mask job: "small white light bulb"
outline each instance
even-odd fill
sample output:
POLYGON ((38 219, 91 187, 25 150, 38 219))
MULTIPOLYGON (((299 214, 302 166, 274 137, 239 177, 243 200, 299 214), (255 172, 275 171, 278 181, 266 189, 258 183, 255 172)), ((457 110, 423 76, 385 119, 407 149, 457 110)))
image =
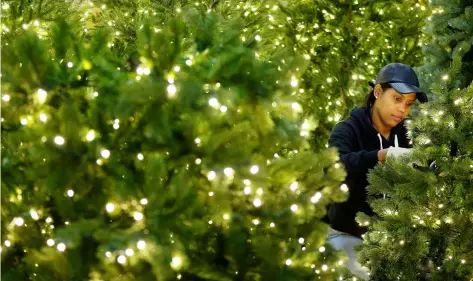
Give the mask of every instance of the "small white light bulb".
POLYGON ((209 103, 210 106, 214 107, 218 107, 219 105, 219 103, 217 99, 215 98, 210 98, 208 103, 209 103))
POLYGON ((57 136, 54 138, 54 142, 58 145, 64 145, 65 141, 65 139, 61 136, 57 136))
POLYGON ((253 204, 255 207, 259 207, 263 204, 262 203, 261 199, 257 198, 253 200, 253 204))
POLYGON ((146 242, 142 240, 141 240, 137 242, 137 247, 139 250, 143 250, 146 246, 146 242))
POLYGON ((106 211, 110 213, 114 211, 115 209, 115 207, 113 203, 107 203, 106 206, 106 211))
POLYGON ((30 212, 31 217, 35 220, 38 220, 39 218, 39 216, 37 212, 38 211, 32 210, 30 212))
POLYGON ((171 98, 175 96, 177 91, 177 89, 175 85, 173 84, 169 84, 167 88, 168 96, 168 97, 172 97, 171 98))
POLYGON ((138 221, 142 220, 144 216, 143 215, 142 213, 138 212, 134 212, 133 216, 136 221, 138 221))
POLYGON ((16 217, 18 218, 15 218, 15 224, 18 226, 22 226, 24 223, 24 219, 20 217, 16 217))
POLYGON ((134 250, 129 248, 127 250, 126 248, 125 254, 128 256, 133 256, 134 254, 134 250))
POLYGON ((86 140, 89 141, 93 141, 95 138, 95 134, 93 130, 91 130, 87 133, 86 137, 86 140))
POLYGON ((120 255, 117 259, 117 262, 121 264, 125 264, 126 262, 126 257, 124 255, 120 255))
POLYGON ((63 243, 59 243, 57 246, 57 250, 61 252, 64 252, 66 248, 66 245, 63 243))
POLYGON ((322 195, 322 193, 318 192, 311 198, 311 202, 314 203, 316 203, 321 199, 322 195))
POLYGON ((46 122, 48 118, 46 114, 42 113, 40 113, 39 117, 41 122, 42 121, 44 124, 46 122))
POLYGON ((214 171, 210 171, 207 176, 207 177, 209 181, 213 181, 216 177, 216 173, 214 171))
POLYGON ((228 177, 230 177, 234 176, 235 172, 232 168, 225 168, 224 170, 224 174, 228 177))
POLYGON ((171 266, 174 268, 179 268, 181 266, 182 260, 180 257, 173 257, 171 262, 171 266))
POLYGON ((40 103, 44 103, 45 102, 47 97, 47 93, 46 91, 42 89, 38 89, 37 93, 38 97, 38 101, 39 99, 40 103))
POLYGON ((110 151, 106 149, 102 149, 100 152, 101 156, 105 159, 108 159, 110 157, 111 153, 110 151))
POLYGON ((244 193, 247 195, 251 193, 251 187, 250 186, 246 186, 244 189, 244 193))
POLYGON ((292 106, 292 109, 298 112, 299 112, 303 109, 302 108, 300 104, 296 102, 293 102, 291 106, 292 106))

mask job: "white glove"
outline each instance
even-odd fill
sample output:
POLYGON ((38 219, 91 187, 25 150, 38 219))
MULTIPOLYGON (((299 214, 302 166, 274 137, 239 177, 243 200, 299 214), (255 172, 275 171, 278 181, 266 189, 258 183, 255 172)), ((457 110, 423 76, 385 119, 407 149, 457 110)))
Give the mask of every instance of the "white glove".
POLYGON ((410 149, 399 147, 389 147, 388 149, 386 158, 397 158, 410 153, 411 151, 410 149))

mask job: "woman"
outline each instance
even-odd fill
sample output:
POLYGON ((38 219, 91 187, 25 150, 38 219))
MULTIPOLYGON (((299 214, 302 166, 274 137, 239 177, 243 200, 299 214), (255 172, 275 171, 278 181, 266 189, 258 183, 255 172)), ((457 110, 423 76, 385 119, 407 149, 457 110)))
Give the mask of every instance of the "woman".
POLYGON ((362 244, 362 235, 366 232, 366 228, 357 224, 355 218, 359 211, 371 216, 375 215, 366 200, 367 195, 366 188, 368 184, 367 173, 379 163, 383 163, 387 158, 399 156, 409 152, 409 141, 403 120, 407 117, 416 99, 423 103, 427 101, 427 96, 419 88, 419 81, 413 69, 406 65, 399 63, 391 63, 381 69, 374 83, 369 83, 372 88, 368 97, 366 107, 353 109, 349 118, 337 124, 333 129, 329 138, 329 146, 338 148, 341 161, 345 166, 347 173, 346 183, 350 192, 348 201, 331 205, 328 212, 329 223, 331 227, 328 242, 338 249, 346 251, 349 259, 345 265, 354 273, 368 279, 367 271, 357 261, 356 253, 353 248, 357 245, 362 244))

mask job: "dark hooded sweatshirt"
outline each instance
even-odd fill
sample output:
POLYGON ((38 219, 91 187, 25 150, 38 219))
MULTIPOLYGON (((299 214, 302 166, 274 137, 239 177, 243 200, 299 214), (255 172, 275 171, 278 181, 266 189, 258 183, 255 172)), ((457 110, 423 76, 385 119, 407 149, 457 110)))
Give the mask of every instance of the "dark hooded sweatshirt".
POLYGON ((373 126, 371 120, 370 108, 356 108, 351 111, 351 116, 347 119, 337 124, 332 131, 328 142, 330 147, 336 147, 340 155, 340 160, 345 166, 347 172, 347 176, 345 182, 349 188, 349 197, 348 201, 341 203, 335 203, 329 207, 328 216, 329 223, 333 229, 359 237, 366 232, 366 228, 359 225, 355 220, 356 214, 362 212, 371 216, 375 214, 369 205, 366 201, 367 197, 367 192, 366 187, 368 186, 367 175, 368 171, 376 166, 378 162, 377 155, 378 151, 395 145, 395 139, 397 138, 399 147, 409 148, 409 141, 404 123, 402 122, 392 129, 389 140, 386 140, 373 126))

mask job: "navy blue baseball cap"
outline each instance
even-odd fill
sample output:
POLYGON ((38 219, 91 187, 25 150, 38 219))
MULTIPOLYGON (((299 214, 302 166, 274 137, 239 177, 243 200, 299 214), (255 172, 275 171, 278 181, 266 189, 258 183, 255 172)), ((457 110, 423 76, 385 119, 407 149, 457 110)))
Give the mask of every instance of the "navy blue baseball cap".
POLYGON ((416 74, 412 68, 404 64, 400 63, 392 63, 383 67, 378 74, 375 81, 369 83, 373 88, 376 84, 387 83, 398 92, 402 94, 412 93, 416 93, 417 98, 422 104, 428 101, 427 95, 423 91, 419 89, 419 82, 418 78, 416 74))

